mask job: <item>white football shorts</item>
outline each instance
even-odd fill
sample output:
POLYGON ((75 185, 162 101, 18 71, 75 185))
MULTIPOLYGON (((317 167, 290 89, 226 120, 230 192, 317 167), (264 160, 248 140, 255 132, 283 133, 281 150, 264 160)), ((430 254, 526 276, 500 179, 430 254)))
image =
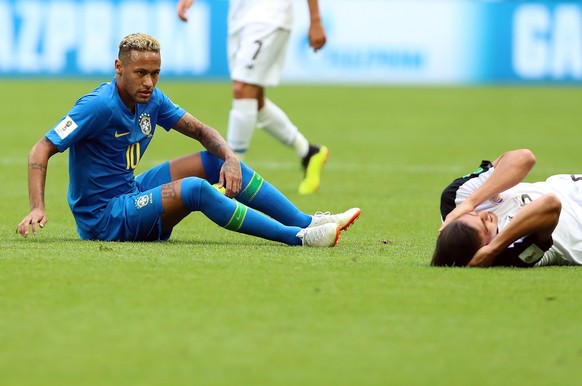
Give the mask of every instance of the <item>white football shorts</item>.
POLYGON ((552 235, 555 243, 538 264, 539 265, 573 264, 582 265, 582 175, 576 175, 562 174, 552 176, 547 179, 545 184, 550 187, 552 191, 560 197, 562 208, 558 224, 552 235))
POLYGON ((280 80, 283 67, 290 34, 289 30, 282 29, 267 25, 250 25, 228 36, 228 57, 231 79, 247 83, 264 87, 278 85, 280 80))

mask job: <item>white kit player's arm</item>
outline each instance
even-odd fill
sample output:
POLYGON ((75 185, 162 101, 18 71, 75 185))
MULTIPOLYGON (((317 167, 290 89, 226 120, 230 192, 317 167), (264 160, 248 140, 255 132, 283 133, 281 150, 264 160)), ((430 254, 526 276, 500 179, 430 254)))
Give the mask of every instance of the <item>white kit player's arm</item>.
POLYGON ((187 14, 194 1, 195 0, 180 0, 177 5, 177 9, 178 17, 183 21, 188 23, 188 19, 187 14))
POLYGON ((480 204, 485 201, 514 186, 523 180, 534 166, 536 161, 535 156, 529 149, 520 149, 504 153, 493 162, 494 170, 490 177, 470 195, 467 199, 448 214, 440 228, 439 232, 448 224, 461 216, 474 210, 480 204))
POLYGON ((489 244, 484 246, 479 249, 469 262, 467 266, 480 267, 488 267, 492 265, 497 257, 507 248, 512 244, 523 237, 533 235, 537 240, 542 241, 550 239, 553 232, 558 223, 561 210, 561 203, 559 198, 553 193, 549 193, 533 201, 521 209, 511 221, 489 244))
POLYGON ((308 4, 309 11, 310 17, 310 25, 308 34, 310 46, 315 52, 322 48, 326 43, 326 36, 321 17, 319 7, 318 0, 307 0, 308 4))

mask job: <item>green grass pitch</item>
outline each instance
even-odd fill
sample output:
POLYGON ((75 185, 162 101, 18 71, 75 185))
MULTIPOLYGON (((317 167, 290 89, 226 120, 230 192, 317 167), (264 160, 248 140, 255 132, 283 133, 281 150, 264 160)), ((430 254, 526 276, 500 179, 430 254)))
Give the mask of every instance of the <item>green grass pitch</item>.
MULTIPOLYGON (((524 87, 357 87, 285 85, 267 92, 312 141, 325 144, 332 150, 319 193, 305 197, 295 193, 302 174, 294 154, 258 130, 246 161, 308 213, 320 210, 340 211, 356 205, 363 209, 361 217, 334 249, 294 248, 222 230, 197 212, 179 225, 168 243, 112 243, 79 241, 66 201, 67 155, 54 156, 49 165, 46 198, 49 222, 37 237, 22 238, 15 234, 16 225, 28 211, 26 160, 29 149, 71 107, 77 97, 95 87, 99 81, 26 81, 4 80, 0 82, 2 153, 0 157, 0 381, 2 385, 116 386, 185 385, 567 385, 582 377, 582 335, 581 320, 582 268, 553 267, 530 270, 506 269, 437 269, 428 267, 439 223, 438 204, 440 192, 451 179, 474 170, 482 158, 493 158, 508 149, 529 147, 538 155, 538 163, 528 180, 540 179, 558 172, 582 172, 580 130, 582 97, 578 88, 524 87)), ((163 79, 157 86, 197 117, 225 133, 230 101, 230 85, 180 82, 163 79)), ((199 145, 180 135, 159 130, 139 169, 200 149, 199 145)))

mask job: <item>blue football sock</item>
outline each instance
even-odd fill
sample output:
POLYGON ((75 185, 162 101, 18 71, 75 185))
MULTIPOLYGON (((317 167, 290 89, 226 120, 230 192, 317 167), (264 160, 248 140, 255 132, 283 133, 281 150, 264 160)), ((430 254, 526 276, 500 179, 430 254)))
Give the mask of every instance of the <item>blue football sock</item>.
POLYGON ((238 201, 225 196, 212 186, 208 181, 194 177, 182 179, 181 190, 181 196, 185 207, 191 211, 200 211, 211 220, 220 226, 230 230, 255 236, 274 241, 278 241, 290 245, 301 245, 301 240, 296 237, 301 228, 294 226, 286 226, 271 218, 249 207, 238 201))
MULTIPOLYGON (((242 187, 241 192, 234 198, 238 201, 271 217, 283 224, 305 228, 311 223, 312 217, 301 211, 285 196, 272 185, 265 180, 257 173, 241 162, 242 178, 242 187)), ((217 183, 220 171, 223 161, 217 157, 205 151, 201 152, 201 158, 208 180, 212 184, 217 183)))

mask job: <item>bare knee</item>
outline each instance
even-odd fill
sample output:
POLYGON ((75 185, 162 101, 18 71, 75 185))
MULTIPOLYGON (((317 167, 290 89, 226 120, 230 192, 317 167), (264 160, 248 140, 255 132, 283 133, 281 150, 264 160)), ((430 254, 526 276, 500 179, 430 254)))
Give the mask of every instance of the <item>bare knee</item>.
POLYGON ((206 173, 205 173, 201 159, 200 153, 196 153, 183 156, 178 158, 170 161, 170 173, 172 181, 176 181, 188 177, 197 177, 201 178, 206 179, 206 173))
POLYGON ((260 105, 263 98, 264 93, 262 87, 238 81, 233 81, 233 95, 234 99, 257 99, 260 105))
POLYGON ((185 207, 185 206, 182 200, 181 190, 182 180, 178 180, 163 185, 161 189, 161 194, 162 204, 164 211, 161 215, 162 224, 165 231, 169 231, 185 217, 191 212, 185 207))

